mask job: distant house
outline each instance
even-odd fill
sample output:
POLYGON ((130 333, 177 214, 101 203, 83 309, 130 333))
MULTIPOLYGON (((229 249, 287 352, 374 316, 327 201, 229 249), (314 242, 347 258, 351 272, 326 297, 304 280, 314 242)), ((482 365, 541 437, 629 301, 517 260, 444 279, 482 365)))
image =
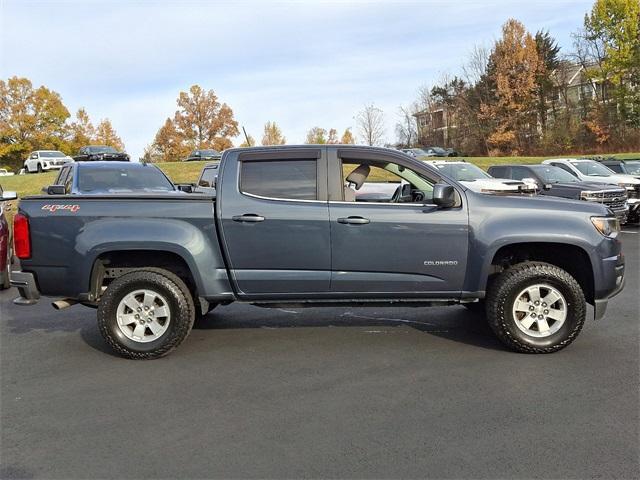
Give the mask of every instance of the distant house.
POLYGON ((416 117, 418 142, 422 145, 432 145, 446 147, 451 147, 450 142, 452 135, 452 129, 457 128, 455 124, 455 115, 451 113, 445 105, 437 105, 412 114, 415 119, 416 117))

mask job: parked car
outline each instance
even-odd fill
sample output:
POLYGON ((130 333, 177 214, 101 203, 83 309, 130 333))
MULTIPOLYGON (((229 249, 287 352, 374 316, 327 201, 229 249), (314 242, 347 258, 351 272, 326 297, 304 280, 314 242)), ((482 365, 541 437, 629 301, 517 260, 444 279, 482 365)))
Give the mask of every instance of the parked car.
POLYGON ((584 182, 562 169, 552 165, 527 165, 513 164, 507 165, 490 166, 488 170, 489 174, 503 178, 508 178, 535 184, 540 194, 550 196, 601 203, 611 209, 622 224, 627 221, 628 209, 626 189, 606 183, 584 182))
POLYGON ((14 200, 18 197, 15 192, 3 191, 1 184, 0 186, 0 290, 7 289, 10 287, 10 270, 12 254, 11 241, 11 234, 5 215, 5 210, 7 207, 7 201, 14 200))
POLYGON ((559 167, 583 181, 604 183, 619 186, 626 189, 627 193, 627 200, 629 207, 628 221, 634 223, 640 221, 640 181, 631 175, 615 173, 610 169, 596 161, 589 159, 581 159, 564 158, 560 159, 551 159, 543 161, 542 163, 559 167))
POLYGON ((183 161, 208 161, 217 160, 219 161, 221 157, 221 153, 215 150, 211 149, 198 149, 200 150, 195 150, 191 152, 188 158, 183 161))
POLYGON ((159 168, 152 164, 131 162, 101 161, 95 162, 75 162, 62 168, 53 184, 43 188, 43 193, 51 195, 95 195, 118 194, 167 194, 181 192, 159 168))
POLYGON ((65 164, 74 160, 70 157, 59 151, 47 150, 39 150, 30 153, 27 159, 24 163, 24 167, 28 173, 40 173, 44 171, 59 169, 65 164))
POLYGON ((640 159, 630 159, 626 160, 618 159, 611 157, 612 158, 595 159, 616 173, 623 174, 631 175, 640 180, 640 159))
POLYGON ((124 152, 119 152, 114 148, 110 146, 83 146, 79 151, 77 155, 72 158, 76 161, 130 161, 129 155, 124 152))
POLYGON ((402 149, 401 151, 419 160, 432 157, 450 157, 457 156, 457 152, 452 149, 444 149, 440 147, 426 147, 422 148, 416 148, 402 149))
POLYGON ((495 178, 476 165, 463 161, 430 160, 426 162, 445 174, 455 179, 469 188, 480 193, 495 194, 536 194, 536 186, 522 181, 505 178, 495 178))
POLYGON ((422 149, 418 148, 411 148, 407 149, 402 149, 401 151, 406 154, 418 160, 422 160, 430 158, 436 156, 432 153, 428 153, 422 149))
POLYGON ((343 305, 484 305, 487 319, 498 338, 517 352, 550 353, 566 347, 577 337, 585 320, 587 302, 594 305, 594 318, 603 318, 609 299, 623 289, 624 265, 618 221, 604 205, 546 197, 481 195, 432 167, 393 150, 359 146, 307 145, 229 149, 223 154, 215 197, 204 195, 127 196, 35 196, 22 199, 14 220, 15 252, 21 267, 12 270, 11 283, 21 292, 15 303, 26 305, 35 303, 41 296, 65 297, 53 304, 60 309, 77 302, 97 308, 98 327, 106 341, 120 355, 140 359, 162 357, 179 345, 191 330, 196 313, 205 314, 216 305, 239 301, 265 307, 343 305), (356 193, 368 179, 372 168, 379 168, 411 185, 401 198, 374 204, 357 201, 356 193))

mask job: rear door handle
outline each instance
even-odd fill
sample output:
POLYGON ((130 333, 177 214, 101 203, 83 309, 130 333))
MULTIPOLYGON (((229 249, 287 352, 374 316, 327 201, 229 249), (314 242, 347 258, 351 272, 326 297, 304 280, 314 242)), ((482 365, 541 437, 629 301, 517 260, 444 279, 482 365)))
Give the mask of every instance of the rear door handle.
POLYGON ((255 214, 246 214, 242 215, 237 215, 232 217, 232 220, 238 222, 251 222, 249 223, 261 222, 265 220, 265 218, 266 217, 255 214))
POLYGON ((345 217, 339 218, 338 217, 337 222, 343 224, 348 224, 361 225, 370 223, 369 219, 357 216, 351 216, 349 217, 345 217))

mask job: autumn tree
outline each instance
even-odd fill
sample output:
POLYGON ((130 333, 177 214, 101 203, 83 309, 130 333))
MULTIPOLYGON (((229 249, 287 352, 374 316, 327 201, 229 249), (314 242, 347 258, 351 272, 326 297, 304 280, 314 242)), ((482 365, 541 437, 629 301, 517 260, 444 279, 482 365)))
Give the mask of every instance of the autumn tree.
POLYGON ((159 161, 165 162, 178 161, 186 157, 189 153, 190 147, 185 141, 183 137, 176 127, 173 121, 168 117, 155 135, 150 156, 161 159, 159 161))
POLYGON ((244 140, 239 146, 242 147, 254 147, 256 144, 255 140, 252 135, 248 134, 246 138, 244 140))
POLYGON ((275 122, 268 121, 264 126, 264 133, 262 139, 262 145, 284 145, 286 142, 286 140, 282 133, 280 129, 275 122))
POLYGON ((239 135, 238 124, 234 118, 232 109, 225 103, 221 103, 213 90, 206 91, 198 85, 192 85, 188 92, 180 92, 177 102, 178 108, 173 119, 177 129, 186 141, 192 144, 196 148, 211 148, 221 151, 232 146, 231 138, 239 135))
MULTIPOLYGON (((548 31, 538 31, 535 36, 536 49, 538 53, 540 65, 536 79, 537 112, 543 135, 547 132, 548 101, 553 99, 553 94, 556 87, 552 74, 560 67, 560 60, 559 56, 560 48, 554 38, 550 35, 548 31)), ((554 108, 554 102, 550 105, 554 108)))
POLYGON ((329 129, 328 135, 326 143, 329 144, 338 144, 339 142, 338 134, 336 129, 334 128, 330 128, 332 129, 329 129))
POLYGON ((385 132, 384 123, 384 115, 382 110, 372 104, 368 104, 357 115, 355 119, 361 136, 364 140, 364 144, 372 146, 379 145, 383 142, 385 132))
POLYGON ((96 135, 96 131, 90 119, 88 114, 84 108, 80 108, 75 115, 75 120, 69 126, 69 138, 68 142, 72 152, 77 152, 82 147, 91 143, 96 135))
POLYGON ((111 146, 112 147, 119 151, 124 151, 125 147, 120 137, 118 136, 109 119, 102 119, 96 128, 96 133, 94 138, 94 142, 101 145, 111 146))
POLYGON ((408 148, 414 145, 417 141, 418 136, 415 117, 413 115, 419 109, 415 106, 409 107, 399 106, 398 113, 400 119, 396 124, 396 134, 398 142, 400 145, 408 148))
POLYGON ((495 127, 488 139, 489 145, 498 153, 517 154, 530 148, 530 141, 536 137, 536 119, 535 110, 537 79, 543 67, 537 49, 535 39, 518 20, 510 19, 502 27, 502 36, 495 44, 489 60, 490 75, 495 86, 495 96, 490 103, 482 103, 480 111, 483 118, 494 122, 495 127))
POLYGON ((30 151, 38 149, 59 149, 68 150, 65 140, 66 132, 65 122, 70 115, 63 103, 59 94, 43 86, 34 88, 30 80, 13 76, 6 81, 0 79, 0 159, 4 165, 16 168, 21 165, 24 158, 30 151))
POLYGON ((327 130, 323 128, 317 126, 310 129, 307 133, 305 143, 308 144, 327 144, 327 130))
POLYGON ((351 144, 355 144, 355 139, 353 135, 350 127, 346 128, 341 138, 340 143, 346 145, 351 144))

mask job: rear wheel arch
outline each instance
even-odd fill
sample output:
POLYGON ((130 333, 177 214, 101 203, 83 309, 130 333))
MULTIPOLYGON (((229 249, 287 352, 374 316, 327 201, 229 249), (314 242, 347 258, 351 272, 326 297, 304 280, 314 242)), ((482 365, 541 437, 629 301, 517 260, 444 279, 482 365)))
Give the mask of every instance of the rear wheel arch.
POLYGON ((529 261, 544 262, 558 267, 566 271, 577 281, 584 293, 587 302, 593 304, 595 295, 594 290, 594 274, 593 265, 587 251, 578 245, 553 242, 521 242, 504 245, 497 249, 491 257, 490 263, 486 266, 483 278, 485 291, 489 288, 491 281, 498 274, 514 265, 529 261))
POLYGON ((198 281, 192 267, 182 255, 171 251, 159 250, 127 249, 129 250, 115 250, 101 253, 95 258, 91 269, 89 291, 93 300, 97 300, 100 296, 103 288, 117 278, 134 270, 150 268, 160 268, 172 273, 181 279, 189 289, 192 294, 196 299, 199 289, 198 281))

